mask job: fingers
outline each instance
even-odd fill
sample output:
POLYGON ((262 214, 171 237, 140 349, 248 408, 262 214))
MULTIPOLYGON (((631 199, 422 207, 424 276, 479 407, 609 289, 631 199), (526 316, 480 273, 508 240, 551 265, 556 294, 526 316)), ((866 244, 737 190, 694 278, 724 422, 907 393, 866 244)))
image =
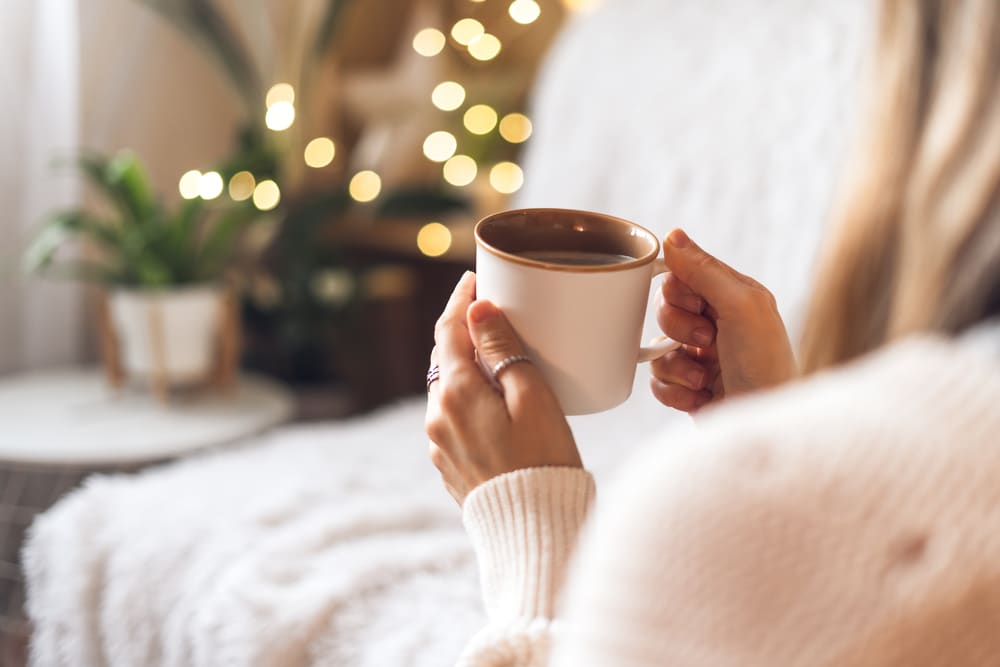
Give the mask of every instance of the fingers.
POLYGON ((665 304, 657 309, 657 321, 662 331, 669 337, 679 342, 700 347, 708 347, 712 345, 715 339, 716 329, 713 323, 705 317, 676 306, 665 304))
POLYGON ((710 379, 708 371, 705 366, 678 349, 667 353, 662 357, 651 362, 650 367, 653 377, 665 384, 677 384, 697 392, 706 388, 710 379))
MULTIPOLYGON (((475 347, 484 366, 491 369, 505 359, 525 354, 524 347, 507 320, 495 305, 488 301, 476 301, 469 307, 467 315, 469 328, 475 347)), ((509 366, 500 373, 498 379, 503 388, 506 397, 515 400, 520 393, 542 382, 536 368, 530 363, 519 362, 509 366)))
POLYGON ((743 292, 749 289, 755 290, 757 286, 747 278, 700 248, 681 229, 675 229, 667 237, 664 244, 664 258, 665 262, 677 279, 718 309, 741 301, 743 292))
POLYGON ((475 273, 466 272, 456 286, 435 327, 434 335, 436 346, 437 363, 440 367, 440 380, 433 384, 442 384, 442 391, 450 387, 464 384, 470 387, 489 387, 475 363, 475 348, 471 339, 465 316, 467 308, 475 300, 475 273))
POLYGON ((654 377, 650 381, 651 391, 657 399, 665 405, 686 412, 692 412, 697 410, 707 403, 712 400, 712 394, 706 390, 695 391, 683 386, 676 384, 665 383, 654 377))
POLYGON ((665 303, 681 308, 695 314, 701 314, 706 307, 705 300, 679 279, 676 274, 669 272, 663 281, 661 287, 662 296, 665 303))

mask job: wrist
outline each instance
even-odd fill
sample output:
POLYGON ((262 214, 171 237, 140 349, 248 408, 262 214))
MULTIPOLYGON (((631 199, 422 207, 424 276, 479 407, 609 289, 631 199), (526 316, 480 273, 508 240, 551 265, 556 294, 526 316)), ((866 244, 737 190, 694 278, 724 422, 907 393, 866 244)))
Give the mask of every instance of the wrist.
POLYGON ((474 546, 479 563, 481 584, 487 612, 492 619, 552 617, 557 596, 564 580, 567 566, 582 526, 595 496, 594 480, 588 471, 574 467, 541 467, 519 470, 498 476, 476 487, 467 497, 463 506, 463 520, 474 546))

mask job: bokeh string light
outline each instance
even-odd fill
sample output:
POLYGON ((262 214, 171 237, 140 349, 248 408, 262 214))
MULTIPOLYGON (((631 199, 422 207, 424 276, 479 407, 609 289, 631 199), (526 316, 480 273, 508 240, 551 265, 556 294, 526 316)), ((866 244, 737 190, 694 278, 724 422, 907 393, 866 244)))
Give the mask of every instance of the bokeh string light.
POLYGON ((240 171, 232 176, 229 182, 228 191, 230 198, 237 202, 246 200, 252 197, 256 184, 255 178, 251 172, 247 171, 240 171))
POLYGON ((432 57, 440 53, 446 45, 446 38, 443 33, 435 28, 426 28, 419 31, 413 38, 412 45, 415 51, 419 54, 426 57, 432 57))
POLYGON ((180 177, 178 186, 182 198, 189 200, 197 198, 200 194, 201 171, 197 170, 189 170, 180 177))
POLYGON ((449 229, 444 225, 438 222, 430 222, 421 227, 417 235, 417 246, 421 253, 430 257, 437 257, 443 255, 450 249, 452 242, 452 235, 449 229))
POLYGON ((215 171, 210 171, 202 174, 199 183, 199 196, 205 200, 213 200, 219 197, 223 191, 224 187, 224 182, 220 174, 215 171))
POLYGON ((478 171, 478 167, 474 159, 465 155, 454 155, 444 163, 442 173, 445 180, 450 184, 459 187, 463 187, 472 183, 475 179, 478 171))
POLYGON ((457 43, 463 46, 468 46, 482 37, 485 32, 485 28, 481 22, 471 18, 463 18, 455 23, 451 30, 451 36, 457 43))
POLYGON ((369 170, 364 170, 354 175, 349 184, 349 193, 353 200, 363 203, 372 201, 377 198, 381 191, 381 179, 376 172, 369 170))
POLYGON ((295 93, 294 89, 290 84, 281 82, 273 85, 268 91, 265 98, 265 107, 268 108, 279 102, 286 102, 290 104, 294 104, 295 98, 295 93))
POLYGON ((436 162, 444 162, 454 155, 457 149, 457 141, 454 135, 446 131, 436 131, 427 136, 423 144, 423 151, 425 156, 430 160, 436 162))
POLYGON ((491 60, 499 54, 502 48, 502 44, 496 36, 489 33, 485 33, 468 45, 468 50, 471 56, 476 59, 482 61, 486 61, 491 60))
POLYGON ((478 135, 484 135, 489 133, 497 126, 498 120, 498 113, 491 107, 484 104, 478 104, 467 109, 463 117, 463 123, 465 127, 470 133, 478 135))
POLYGON ((513 20, 520 24, 529 24, 535 21, 539 16, 541 12, 541 8, 535 0, 514 0, 509 6, 508 10, 509 14, 513 20))
POLYGON ((327 166, 334 160, 336 150, 334 142, 329 137, 317 137, 310 141, 307 145, 304 151, 304 160, 307 166, 314 168, 322 168, 327 166))
POLYGON ((521 188, 524 179, 522 170, 517 164, 508 161, 496 164, 491 170, 489 176, 489 180, 492 187, 498 192, 502 194, 512 194, 521 188))
POLYGON ((520 113, 507 114, 499 123, 499 130, 502 137, 508 142, 517 144, 525 142, 531 136, 533 129, 532 123, 528 117, 520 113))
POLYGON ((465 100, 466 92, 462 85, 454 81, 446 81, 437 85, 432 92, 431 98, 434 106, 444 111, 451 111, 459 108, 465 100))
POLYGON ((264 180, 257 184, 253 193, 253 203, 260 211, 268 211, 274 209, 279 204, 281 197, 280 188, 274 180, 264 180))

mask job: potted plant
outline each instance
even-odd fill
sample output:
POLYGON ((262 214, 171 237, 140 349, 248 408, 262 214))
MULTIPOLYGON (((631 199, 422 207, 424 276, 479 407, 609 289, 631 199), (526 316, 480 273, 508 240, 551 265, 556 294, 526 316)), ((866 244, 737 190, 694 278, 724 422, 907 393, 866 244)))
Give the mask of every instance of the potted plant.
MULTIPOLYGON (((225 328, 235 326, 226 316, 229 299, 224 274, 242 228, 258 213, 244 202, 212 205, 203 198, 188 200, 171 211, 155 194, 141 161, 126 150, 109 159, 96 155, 85 155, 78 163, 88 182, 100 193, 103 205, 94 210, 76 209, 51 215, 24 255, 25 269, 37 274, 98 283, 105 288, 107 330, 105 355, 112 381, 121 378, 122 373, 151 380, 155 387, 189 385, 208 378, 217 368, 220 336, 231 341, 236 333, 225 328), (67 257, 64 247, 75 245, 74 257, 67 257)), ((231 349, 224 354, 234 364, 235 352, 231 349)))

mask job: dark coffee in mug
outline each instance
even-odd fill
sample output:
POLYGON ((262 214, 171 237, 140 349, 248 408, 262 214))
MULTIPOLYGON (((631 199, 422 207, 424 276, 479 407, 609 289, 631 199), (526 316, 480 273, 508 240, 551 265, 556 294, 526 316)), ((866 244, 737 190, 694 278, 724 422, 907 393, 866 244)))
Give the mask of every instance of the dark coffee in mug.
POLYGON ((554 264, 570 266, 599 266, 619 264, 633 261, 637 258, 622 254, 573 250, 535 250, 531 251, 523 251, 515 254, 527 259, 550 264, 554 264))

